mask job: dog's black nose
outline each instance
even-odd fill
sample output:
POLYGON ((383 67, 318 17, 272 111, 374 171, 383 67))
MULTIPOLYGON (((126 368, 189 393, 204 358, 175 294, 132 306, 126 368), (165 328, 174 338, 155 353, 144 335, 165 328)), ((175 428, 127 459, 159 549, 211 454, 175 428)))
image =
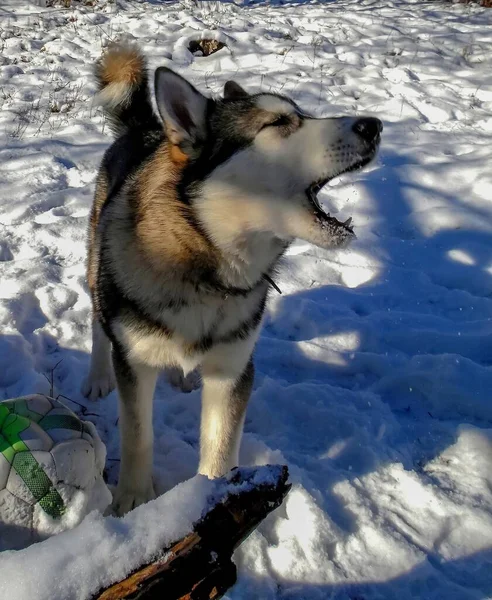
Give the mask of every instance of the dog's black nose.
POLYGON ((383 123, 379 119, 371 117, 365 117, 357 120, 352 129, 356 133, 366 141, 369 142, 374 142, 380 134, 383 129, 383 123))

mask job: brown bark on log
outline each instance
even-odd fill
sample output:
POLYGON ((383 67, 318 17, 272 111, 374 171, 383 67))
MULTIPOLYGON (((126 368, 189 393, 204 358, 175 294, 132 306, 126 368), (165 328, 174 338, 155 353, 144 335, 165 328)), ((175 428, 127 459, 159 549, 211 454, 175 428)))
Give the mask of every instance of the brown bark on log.
POLYGON ((94 600, 214 600, 221 598, 236 581, 236 568, 232 560, 232 553, 239 546, 267 515, 280 505, 291 487, 288 483, 288 470, 286 466, 275 471, 274 480, 251 487, 255 472, 249 469, 246 475, 239 469, 230 481, 235 484, 223 501, 215 505, 194 527, 192 532, 163 552, 160 557, 151 563, 141 567, 124 580, 111 586, 97 596, 94 600))

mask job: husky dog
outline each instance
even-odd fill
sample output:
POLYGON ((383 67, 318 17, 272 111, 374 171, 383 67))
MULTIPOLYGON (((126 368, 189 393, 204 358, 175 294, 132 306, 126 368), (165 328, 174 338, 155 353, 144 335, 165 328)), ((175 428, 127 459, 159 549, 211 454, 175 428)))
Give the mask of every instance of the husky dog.
POLYGON ((383 124, 376 118, 312 118, 287 97, 269 93, 249 94, 233 81, 226 83, 223 99, 209 100, 181 76, 162 66, 155 71, 155 97, 157 112, 153 110, 145 59, 137 47, 126 44, 115 44, 96 65, 99 97, 116 138, 102 160, 90 219, 88 277, 93 304, 93 346, 90 373, 81 391, 94 399, 109 393, 116 383, 119 394, 121 449, 120 473, 112 510, 119 515, 153 498, 152 467, 153 444, 152 405, 157 376, 160 370, 171 366, 186 375, 199 367, 203 383, 199 472, 214 479, 236 466, 245 413, 254 378, 252 357, 276 264, 294 238, 300 238, 325 249, 343 247, 355 237, 349 220, 343 223, 323 212, 316 195, 323 185, 337 175, 363 167, 376 155, 383 124))

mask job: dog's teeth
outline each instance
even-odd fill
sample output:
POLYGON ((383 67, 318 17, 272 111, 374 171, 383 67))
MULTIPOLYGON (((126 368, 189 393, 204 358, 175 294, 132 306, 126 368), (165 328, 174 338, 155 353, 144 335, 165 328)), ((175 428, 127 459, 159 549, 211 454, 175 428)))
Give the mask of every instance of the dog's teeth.
POLYGON ((346 220, 343 224, 345 227, 350 228, 350 225, 352 221, 352 217, 350 217, 350 218, 346 220))

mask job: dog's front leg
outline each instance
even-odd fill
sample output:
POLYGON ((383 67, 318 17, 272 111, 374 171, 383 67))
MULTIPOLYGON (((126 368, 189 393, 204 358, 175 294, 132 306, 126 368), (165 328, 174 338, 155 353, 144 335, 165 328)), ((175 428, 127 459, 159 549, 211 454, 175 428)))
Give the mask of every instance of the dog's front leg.
POLYGON ((139 505, 149 501, 155 497, 152 479, 153 439, 152 412, 153 399, 158 372, 155 368, 140 364, 130 365, 118 350, 113 350, 113 359, 119 395, 119 422, 121 457, 119 480, 113 499, 112 512, 118 515, 122 515, 139 505))
POLYGON ((90 371, 81 388, 81 393, 92 400, 96 400, 109 394, 115 388, 115 379, 113 369, 111 362, 111 342, 104 331, 97 315, 94 315, 92 325, 92 349, 90 363, 90 371))
POLYGON ((254 367, 251 357, 242 372, 233 371, 204 364, 203 369, 203 383, 199 473, 206 475, 211 478, 220 477, 239 464, 239 450, 246 409, 253 383, 254 375, 254 367))

